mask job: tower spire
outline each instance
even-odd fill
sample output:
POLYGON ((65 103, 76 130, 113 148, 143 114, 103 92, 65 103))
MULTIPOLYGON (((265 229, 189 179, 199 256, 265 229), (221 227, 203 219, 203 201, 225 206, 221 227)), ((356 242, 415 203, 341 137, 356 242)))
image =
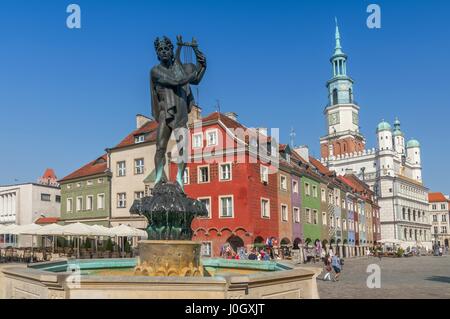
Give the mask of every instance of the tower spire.
POLYGON ((340 34, 337 17, 335 17, 336 28, 335 37, 336 44, 335 47, 335 55, 342 54, 343 54, 342 48, 340 40, 341 40, 340 34))

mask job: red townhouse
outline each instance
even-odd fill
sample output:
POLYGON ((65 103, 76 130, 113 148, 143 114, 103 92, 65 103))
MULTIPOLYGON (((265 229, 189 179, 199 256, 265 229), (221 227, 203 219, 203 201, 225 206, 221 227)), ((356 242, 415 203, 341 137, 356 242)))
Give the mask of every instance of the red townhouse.
MULTIPOLYGON (((203 201, 209 210, 209 217, 195 219, 191 225, 194 231, 193 240, 203 242, 203 256, 218 256, 224 243, 229 243, 233 248, 246 247, 255 243, 263 243, 270 237, 278 238, 279 219, 277 205, 277 175, 266 155, 256 154, 255 149, 258 143, 266 143, 269 150, 275 149, 268 137, 267 142, 256 139, 256 134, 249 136, 247 131, 256 132, 253 128, 249 130, 237 121, 237 116, 233 113, 225 114, 214 112, 206 117, 198 119, 189 125, 190 143, 190 154, 184 178, 186 194, 190 197, 203 201)), ((172 162, 170 166, 170 178, 174 180, 177 170, 177 164, 172 162)))

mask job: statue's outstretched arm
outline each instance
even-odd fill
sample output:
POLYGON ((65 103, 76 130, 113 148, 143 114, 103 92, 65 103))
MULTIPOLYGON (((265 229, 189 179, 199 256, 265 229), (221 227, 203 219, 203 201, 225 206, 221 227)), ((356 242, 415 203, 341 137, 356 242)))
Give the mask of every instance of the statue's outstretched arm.
POLYGON ((198 47, 193 47, 194 52, 196 56, 197 64, 196 70, 197 68, 197 70, 195 79, 189 83, 194 85, 198 85, 201 81, 206 71, 207 65, 206 58, 203 53, 199 51, 198 47))

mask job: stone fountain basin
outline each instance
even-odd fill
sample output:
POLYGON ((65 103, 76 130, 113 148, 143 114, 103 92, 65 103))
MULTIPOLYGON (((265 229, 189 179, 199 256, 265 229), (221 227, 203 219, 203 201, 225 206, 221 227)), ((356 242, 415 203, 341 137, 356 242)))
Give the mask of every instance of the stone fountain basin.
POLYGON ((103 259, 81 260, 74 259, 55 261, 31 265, 27 267, 14 266, 2 268, 0 278, 2 292, 0 294, 3 298, 28 299, 231 299, 287 298, 291 299, 318 298, 316 279, 322 269, 301 268, 289 263, 266 261, 232 260, 210 258, 202 259, 205 277, 156 277, 134 276, 134 268, 138 262, 136 258, 131 259, 103 259))

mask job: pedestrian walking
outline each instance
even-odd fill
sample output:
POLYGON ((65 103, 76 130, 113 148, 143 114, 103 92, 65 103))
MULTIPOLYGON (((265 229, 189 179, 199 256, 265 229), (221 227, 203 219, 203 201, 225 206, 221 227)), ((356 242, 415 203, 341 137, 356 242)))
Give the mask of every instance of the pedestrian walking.
POLYGON ((339 281, 339 278, 341 274, 342 268, 341 261, 339 257, 339 255, 334 255, 332 258, 332 264, 331 262, 334 272, 335 272, 335 276, 334 281, 339 281))

